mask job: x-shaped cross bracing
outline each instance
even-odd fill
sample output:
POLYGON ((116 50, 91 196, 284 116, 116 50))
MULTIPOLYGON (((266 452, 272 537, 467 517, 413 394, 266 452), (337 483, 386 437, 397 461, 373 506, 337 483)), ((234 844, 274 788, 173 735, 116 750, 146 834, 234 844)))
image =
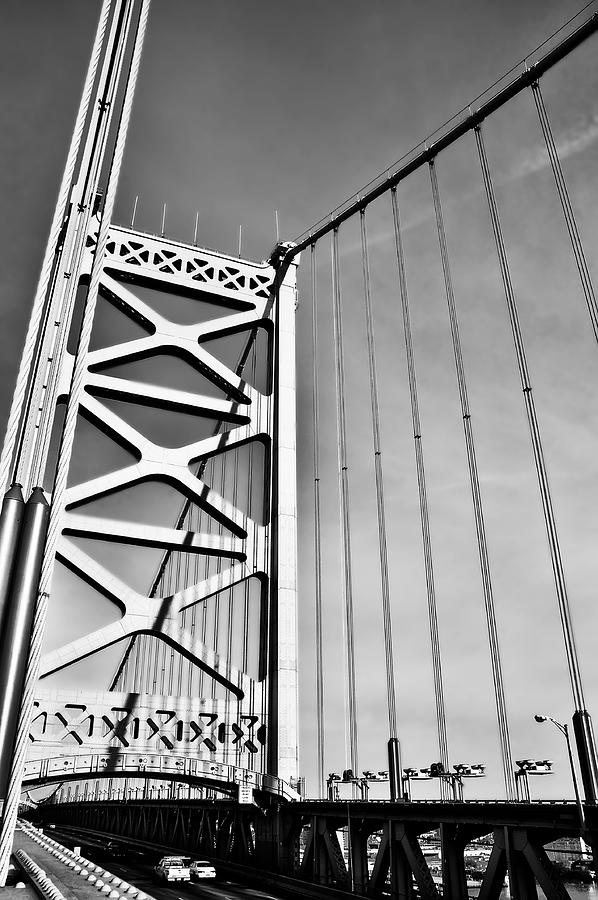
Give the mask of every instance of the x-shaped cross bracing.
POLYGON ((201 342, 272 324, 265 317, 268 301, 253 295, 234 298, 252 307, 199 324, 177 325, 158 313, 121 282, 105 272, 102 279, 102 294, 150 332, 145 337, 89 352, 80 412, 106 435, 134 454, 134 463, 69 488, 65 497, 62 531, 56 557, 69 569, 117 605, 122 614, 120 620, 100 628, 45 655, 40 672, 44 677, 124 639, 144 633, 157 635, 226 686, 238 700, 249 695, 252 681, 181 626, 181 611, 245 580, 251 576, 264 577, 268 570, 267 549, 268 527, 257 523, 197 476, 197 462, 258 439, 269 447, 272 430, 271 400, 208 352, 201 342), (148 597, 133 589, 70 540, 69 535, 119 543, 218 556, 231 562, 229 567, 167 597, 148 597), (79 508, 100 498, 151 480, 169 484, 220 524, 230 535, 200 533, 167 526, 158 527, 103 518, 78 512, 79 508), (227 426, 208 437, 176 448, 166 448, 151 440, 101 401, 110 398, 151 407, 208 416, 227 426), (103 372, 115 365, 172 353, 191 364, 223 392, 223 399, 151 385, 103 372))

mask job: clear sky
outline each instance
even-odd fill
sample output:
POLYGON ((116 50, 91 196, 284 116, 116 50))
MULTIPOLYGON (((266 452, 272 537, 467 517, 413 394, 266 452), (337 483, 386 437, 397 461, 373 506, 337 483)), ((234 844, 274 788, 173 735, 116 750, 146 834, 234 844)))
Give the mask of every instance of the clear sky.
MULTIPOLYGON (((234 254, 242 224, 244 256, 265 259, 275 239, 274 210, 279 212, 281 238, 293 238, 416 144, 523 57, 581 7, 579 0, 413 2, 330 0, 292 5, 273 2, 154 0, 116 208, 116 220, 127 224, 138 193, 137 228, 157 233, 165 200, 169 236, 190 241, 196 210, 200 211, 199 243, 234 254)), ((438 162, 473 409, 515 756, 552 757, 558 773, 531 790, 559 797, 572 792, 560 735, 532 723, 533 712, 547 712, 565 720, 571 713, 554 593, 514 358, 472 141, 468 139, 438 162)), ((487 125, 487 144, 495 175, 544 437, 590 711, 598 715, 596 633, 596 454, 598 350, 593 342, 533 109, 527 93, 487 125)), ((428 182, 424 173, 411 179, 401 195, 421 397, 452 761, 487 762, 490 773, 478 792, 495 797, 500 788, 481 593, 461 428, 428 182)), ((7 0, 0 37, 0 187, 4 214, 0 221, 0 335, 1 419, 5 419, 37 275, 99 8, 96 2, 7 0)), ((379 204, 370 216, 374 303, 378 339, 399 703, 405 764, 424 765, 436 757, 416 490, 402 339, 388 210, 379 204)), ((385 717, 371 449, 357 231, 348 227, 341 240, 349 389, 349 447, 354 539, 361 766, 384 767, 385 717)), ((596 281, 598 103, 595 38, 545 79, 544 90, 592 272, 596 281)), ((341 621, 330 328, 329 261, 323 246, 318 271, 321 302, 323 421, 322 431, 325 515, 327 770, 343 768, 341 621)), ((311 543, 310 307, 303 277, 298 318, 301 701, 302 770, 314 779, 313 597, 311 543)), ((57 643, 62 608, 56 598, 49 627, 49 645, 57 643)))

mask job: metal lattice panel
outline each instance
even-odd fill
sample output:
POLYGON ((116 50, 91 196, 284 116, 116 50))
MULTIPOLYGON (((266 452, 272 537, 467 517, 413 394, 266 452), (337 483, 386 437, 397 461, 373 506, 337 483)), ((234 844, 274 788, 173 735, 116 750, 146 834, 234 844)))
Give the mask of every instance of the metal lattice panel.
POLYGON ((106 265, 110 267, 115 266, 122 273, 136 274, 141 267, 147 276, 150 272, 154 278, 166 280, 171 284, 194 285, 200 284, 204 289, 221 295, 230 291, 268 300, 274 274, 269 267, 253 265, 250 269, 234 260, 227 259, 197 248, 183 246, 164 239, 136 233, 127 229, 114 227, 110 233, 107 246, 106 265))

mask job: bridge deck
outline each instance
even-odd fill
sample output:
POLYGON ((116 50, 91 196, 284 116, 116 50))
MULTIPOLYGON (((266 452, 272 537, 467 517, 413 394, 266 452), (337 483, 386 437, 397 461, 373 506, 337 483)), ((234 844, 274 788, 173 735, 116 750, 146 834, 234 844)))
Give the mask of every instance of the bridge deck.
MULTIPOLYGON (((579 815, 577 805, 572 801, 509 802, 501 800, 440 801, 435 800, 400 802, 380 800, 346 800, 338 801, 307 799, 282 805, 280 809, 293 817, 316 816, 337 817, 346 824, 347 816, 372 820, 399 819, 406 823, 423 825, 466 822, 477 825, 486 825, 490 828, 506 825, 534 828, 554 829, 564 832, 579 833, 579 815)), ((218 807, 221 811, 238 809, 238 803, 230 800, 146 799, 127 799, 126 807, 142 807, 159 809, 165 812, 170 809, 218 807)), ((587 831, 598 832, 598 805, 584 804, 587 831)), ((57 807, 63 810, 76 807, 98 807, 97 801, 62 803, 57 807)), ((102 800, 100 808, 123 807, 122 800, 102 800)), ((50 805, 45 812, 51 816, 52 809, 58 808, 50 805)))
MULTIPOLYGON (((339 817, 345 824, 348 816, 372 820, 394 818, 415 825, 420 823, 430 828, 430 823, 445 824, 468 822, 477 825, 487 824, 489 829, 504 825, 516 825, 521 827, 554 829, 564 832, 579 833, 579 813, 575 803, 566 801, 508 802, 499 800, 443 801, 411 801, 407 802, 344 800, 340 801, 317 800, 305 800, 292 804, 293 815, 339 817)), ((585 810, 588 831, 598 831, 598 807, 586 804, 585 810)))

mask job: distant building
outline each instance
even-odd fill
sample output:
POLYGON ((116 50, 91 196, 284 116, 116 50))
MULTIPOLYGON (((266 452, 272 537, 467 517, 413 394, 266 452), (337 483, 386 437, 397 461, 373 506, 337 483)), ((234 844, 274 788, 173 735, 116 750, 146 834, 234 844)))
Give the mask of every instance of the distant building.
POLYGON ((581 860, 586 854, 590 857, 587 845, 578 837, 567 837, 547 844, 545 848, 548 856, 551 861, 557 862, 569 865, 573 862, 581 860))

